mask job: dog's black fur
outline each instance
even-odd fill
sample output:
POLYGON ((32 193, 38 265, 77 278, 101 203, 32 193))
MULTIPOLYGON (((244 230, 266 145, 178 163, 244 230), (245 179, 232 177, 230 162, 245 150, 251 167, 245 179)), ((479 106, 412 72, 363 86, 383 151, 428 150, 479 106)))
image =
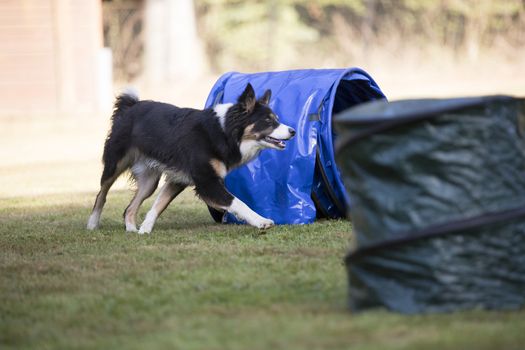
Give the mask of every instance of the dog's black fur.
MULTIPOLYGON (((112 119, 112 126, 105 144, 103 158, 104 168, 101 178, 101 190, 98 194, 88 228, 97 228, 107 192, 115 180, 123 171, 130 169, 137 183, 137 192, 124 214, 127 230, 136 231, 135 220, 136 213, 143 200, 151 195, 156 188, 162 173, 166 173, 168 190, 162 199, 160 193, 157 201, 163 200, 169 202, 188 185, 195 185, 196 193, 209 205, 220 210, 229 210, 235 198, 224 187, 224 177, 228 171, 251 160, 264 148, 284 149, 283 140, 293 137, 295 131, 288 127, 288 137, 273 137, 277 129, 282 131, 285 126, 280 123, 268 104, 272 92, 268 89, 261 99, 257 100, 252 86, 248 84, 236 103, 225 109, 220 117, 214 109, 199 110, 188 108, 180 108, 169 104, 151 101, 139 101, 137 97, 124 94, 117 98, 112 119)), ((259 223, 254 226, 267 227, 274 223, 264 224, 259 223)), ((161 213, 165 206, 159 205, 159 209, 161 213)), ((251 223, 248 217, 240 217, 251 223)))

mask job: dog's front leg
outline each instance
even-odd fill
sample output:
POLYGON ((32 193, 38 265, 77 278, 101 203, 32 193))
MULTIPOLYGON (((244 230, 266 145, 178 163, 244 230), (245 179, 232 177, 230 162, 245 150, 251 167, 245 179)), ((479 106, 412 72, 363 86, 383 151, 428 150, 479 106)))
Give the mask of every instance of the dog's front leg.
POLYGON ((235 215, 238 219, 242 220, 251 225, 261 229, 265 229, 274 225, 273 221, 261 216, 248 207, 244 202, 234 196, 225 188, 223 179, 221 177, 215 176, 215 173, 210 171, 209 177, 202 177, 204 178, 194 177, 197 194, 210 206, 217 209, 225 210, 235 215))
POLYGON ((231 204, 228 206, 222 206, 221 209, 225 210, 235 215, 238 219, 246 221, 247 223, 260 229, 266 229, 272 227, 275 223, 271 220, 263 217, 258 214, 251 209, 243 202, 239 198, 233 197, 231 204))

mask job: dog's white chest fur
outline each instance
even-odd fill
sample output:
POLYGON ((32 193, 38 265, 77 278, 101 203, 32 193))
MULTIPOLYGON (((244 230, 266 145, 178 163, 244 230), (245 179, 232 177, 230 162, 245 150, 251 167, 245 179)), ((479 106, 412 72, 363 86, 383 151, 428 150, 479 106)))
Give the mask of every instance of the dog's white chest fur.
POLYGON ((260 144, 255 140, 246 140, 241 142, 240 147, 241 159, 241 163, 243 164, 249 161, 257 156, 258 154, 262 149, 260 144))

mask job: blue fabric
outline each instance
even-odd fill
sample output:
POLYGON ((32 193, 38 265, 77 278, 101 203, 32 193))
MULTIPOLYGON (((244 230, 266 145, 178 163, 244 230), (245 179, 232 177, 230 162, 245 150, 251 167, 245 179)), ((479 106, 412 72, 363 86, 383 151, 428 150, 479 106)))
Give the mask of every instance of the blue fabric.
MULTIPOLYGON (((340 80, 366 82, 364 91, 356 91, 354 95, 350 84, 350 94, 347 99, 343 98, 349 107, 366 100, 384 97, 377 85, 369 75, 360 68, 347 69, 299 70, 245 74, 234 72, 227 73, 220 77, 213 87, 206 102, 206 107, 212 107, 218 103, 234 103, 250 82, 259 98, 267 88, 272 90, 271 107, 283 123, 293 127, 297 132, 296 136, 288 142, 285 151, 271 150, 264 150, 255 160, 229 173, 225 180, 227 189, 259 214, 273 220, 277 224, 301 224, 312 223, 316 217, 316 208, 311 198, 314 181, 314 170, 317 146, 319 146, 322 162, 331 186, 338 197, 347 204, 349 200, 334 160, 332 132, 332 112, 340 80), (320 118, 313 118, 317 114, 320 118)), ((223 222, 239 222, 232 215, 227 214, 223 222)))

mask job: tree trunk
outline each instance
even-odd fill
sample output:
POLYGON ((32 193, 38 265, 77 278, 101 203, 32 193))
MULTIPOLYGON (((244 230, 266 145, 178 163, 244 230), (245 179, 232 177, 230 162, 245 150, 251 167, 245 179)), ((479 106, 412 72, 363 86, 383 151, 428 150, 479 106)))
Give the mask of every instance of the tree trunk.
POLYGON ((205 57, 203 48, 197 34, 195 14, 193 0, 146 0, 144 26, 144 57, 145 61, 144 70, 146 81, 151 85, 184 79, 194 79, 202 75, 206 69, 205 57))

